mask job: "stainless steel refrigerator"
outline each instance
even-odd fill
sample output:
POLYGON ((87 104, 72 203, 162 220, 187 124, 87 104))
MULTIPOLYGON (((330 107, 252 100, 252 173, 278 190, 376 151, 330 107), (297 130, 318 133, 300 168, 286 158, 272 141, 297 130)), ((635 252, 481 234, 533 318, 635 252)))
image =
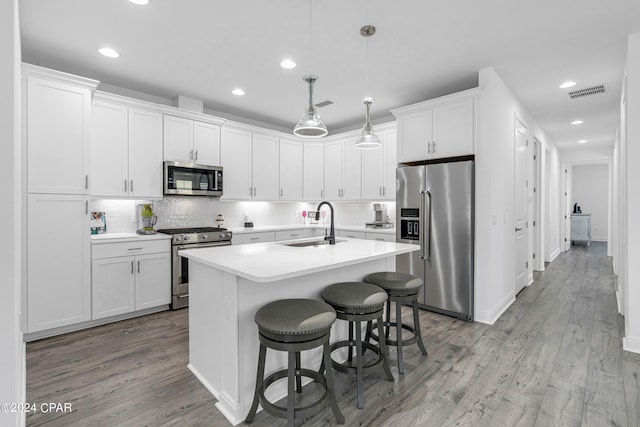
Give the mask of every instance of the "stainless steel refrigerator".
POLYGON ((421 308, 449 315, 469 321, 473 320, 474 296, 474 164, 473 158, 464 158, 459 161, 411 166, 398 167, 396 174, 397 182, 396 216, 398 224, 396 235, 398 242, 420 245, 421 249, 412 253, 396 256, 396 270, 421 277, 425 283, 418 300, 421 308))

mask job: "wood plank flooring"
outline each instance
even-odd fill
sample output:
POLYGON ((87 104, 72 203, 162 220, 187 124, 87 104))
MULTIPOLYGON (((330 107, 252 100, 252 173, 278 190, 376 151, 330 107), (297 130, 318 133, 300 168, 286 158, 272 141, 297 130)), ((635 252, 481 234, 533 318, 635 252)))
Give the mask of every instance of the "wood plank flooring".
MULTIPOLYGON (((612 268, 604 244, 593 243, 590 248, 578 246, 558 257, 533 283, 519 294, 515 302, 493 326, 465 322, 428 312, 420 312, 424 340, 430 355, 423 357, 416 346, 405 348, 405 376, 398 376, 394 348, 390 353, 395 382, 386 381, 382 373, 373 372, 365 377, 365 410, 356 409, 355 379, 336 372, 340 404, 348 426, 640 426, 640 355, 621 351, 623 319, 617 314, 612 268)), ((188 370, 188 310, 165 312, 30 343, 27 347, 27 402, 71 402, 72 413, 30 413, 27 417, 27 426, 230 426, 215 406, 215 400, 188 370)), ((329 409, 306 421, 307 426, 336 425, 329 409)), ((262 412, 255 417, 254 426, 285 425, 283 421, 262 412)))

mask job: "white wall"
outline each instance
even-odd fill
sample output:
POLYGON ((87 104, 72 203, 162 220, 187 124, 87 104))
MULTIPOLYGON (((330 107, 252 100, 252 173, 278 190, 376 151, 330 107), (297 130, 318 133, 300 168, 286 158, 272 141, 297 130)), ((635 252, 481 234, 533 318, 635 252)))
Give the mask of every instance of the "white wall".
MULTIPOLYGON (((25 351, 19 322, 20 310, 21 232, 20 141, 21 118, 20 111, 20 47, 18 9, 18 0, 0 1, 0 55, 3 59, 0 64, 0 180, 3 184, 0 188, 0 197, 6 204, 0 211, 0 221, 6 233, 5 237, 0 244, 0 270, 2 274, 2 296, 0 300, 0 375, 0 402, 23 402, 25 390, 25 351)), ((22 414, 0 412, 0 425, 5 426, 23 425, 24 421, 22 414)))
POLYGON ((609 213, 609 164, 582 165, 573 164, 572 191, 572 207, 576 202, 581 208, 583 213, 591 213, 591 220, 592 240, 599 241, 607 241, 609 213))
MULTIPOLYGON (((544 223, 540 230, 544 260, 550 256, 547 252, 557 253, 560 239, 558 232, 559 210, 557 205, 559 184, 558 159, 557 149, 492 68, 480 70, 479 83, 482 93, 478 106, 478 142, 476 148, 476 237, 475 313, 477 321, 492 324, 515 299, 515 264, 514 203, 514 122, 515 116, 525 123, 529 130, 529 142, 535 137, 542 145, 542 170, 550 172, 543 174, 541 188, 547 192, 542 197, 544 223)), ((528 176, 531 181, 534 172, 529 171, 528 176)))

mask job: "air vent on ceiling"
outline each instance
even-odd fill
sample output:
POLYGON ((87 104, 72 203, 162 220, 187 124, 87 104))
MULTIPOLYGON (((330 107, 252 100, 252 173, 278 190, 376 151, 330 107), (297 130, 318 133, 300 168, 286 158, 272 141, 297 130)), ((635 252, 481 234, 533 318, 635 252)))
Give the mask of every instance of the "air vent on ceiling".
POLYGON ((588 87, 590 88, 581 89, 569 92, 568 93, 571 99, 574 99, 587 96, 599 94, 604 93, 605 89, 604 85, 597 85, 599 86, 588 87))
POLYGON ((333 104, 333 102, 329 100, 325 100, 325 101, 315 104, 316 107, 320 108, 333 104))

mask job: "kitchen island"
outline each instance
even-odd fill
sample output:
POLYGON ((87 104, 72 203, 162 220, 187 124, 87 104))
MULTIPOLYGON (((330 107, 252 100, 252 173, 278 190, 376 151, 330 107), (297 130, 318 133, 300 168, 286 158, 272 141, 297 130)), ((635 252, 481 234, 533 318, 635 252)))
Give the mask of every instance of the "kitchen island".
MULTIPOLYGON (((180 254, 189 259, 190 306, 189 311, 189 369, 218 400, 217 407, 234 426, 243 421, 251 405, 255 385, 259 344, 257 327, 254 322, 254 314, 262 305, 275 300, 289 298, 320 298, 321 289, 333 283, 347 281, 360 281, 370 272, 395 270, 395 256, 417 250, 419 246, 400 243, 339 238, 335 245, 289 246, 319 240, 315 238, 284 242, 274 242, 184 250, 180 254)), ((269 350, 267 354, 266 375, 287 365, 286 353, 269 350)), ((320 367, 321 348, 302 352, 302 366, 320 367)), ((286 384, 282 381, 269 388, 267 396, 272 402, 286 395, 286 384)), ((347 336, 346 322, 335 322, 331 332, 332 342, 347 336)))

